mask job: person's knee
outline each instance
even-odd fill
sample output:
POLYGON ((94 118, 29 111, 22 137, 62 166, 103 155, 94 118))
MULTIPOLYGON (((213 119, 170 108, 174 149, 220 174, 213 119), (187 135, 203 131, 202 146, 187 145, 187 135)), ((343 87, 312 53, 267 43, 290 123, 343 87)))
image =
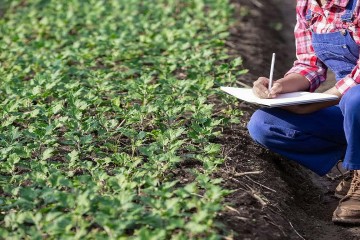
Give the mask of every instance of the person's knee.
POLYGON ((346 92, 342 98, 340 102, 340 106, 342 111, 344 115, 347 114, 349 114, 360 117, 360 112, 358 111, 360 104, 360 85, 356 85, 358 86, 353 87, 346 92))
POLYGON ((264 120, 266 119, 265 115, 266 113, 265 112, 261 110, 257 110, 252 116, 249 122, 248 122, 247 126, 249 133, 253 140, 262 145, 266 146, 267 140, 269 136, 269 134, 265 127, 266 125, 264 120))

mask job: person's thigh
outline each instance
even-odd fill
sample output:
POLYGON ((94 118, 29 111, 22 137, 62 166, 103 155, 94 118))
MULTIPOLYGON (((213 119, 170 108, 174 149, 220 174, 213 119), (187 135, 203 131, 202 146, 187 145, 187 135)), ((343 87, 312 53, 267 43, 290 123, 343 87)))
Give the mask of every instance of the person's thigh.
POLYGON ((346 146, 346 140, 343 128, 343 116, 338 106, 334 106, 309 114, 296 114, 277 108, 266 108, 257 110, 251 118, 248 124, 248 129, 250 134, 254 140, 263 146, 273 151, 298 162, 321 175, 326 173, 345 154, 346 146))
POLYGON ((264 108, 256 111, 251 118, 248 127, 256 131, 264 131, 272 130, 279 133, 283 132, 284 136, 290 138, 295 138, 301 135, 308 135, 327 140, 336 144, 346 144, 346 140, 343 127, 343 123, 344 119, 341 111, 338 106, 334 106, 309 114, 295 114, 279 108, 264 108), (256 125, 252 127, 251 125, 256 125))

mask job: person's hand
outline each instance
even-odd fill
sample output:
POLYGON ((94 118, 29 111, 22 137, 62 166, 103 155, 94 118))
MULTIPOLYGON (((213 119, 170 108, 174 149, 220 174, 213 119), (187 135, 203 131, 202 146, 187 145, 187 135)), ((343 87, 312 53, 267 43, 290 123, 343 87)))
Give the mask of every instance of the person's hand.
POLYGON ((253 87, 252 89, 254 94, 260 98, 275 98, 279 94, 281 93, 283 88, 281 83, 279 82, 275 82, 269 92, 268 88, 269 84, 269 79, 265 77, 260 77, 253 83, 253 87))

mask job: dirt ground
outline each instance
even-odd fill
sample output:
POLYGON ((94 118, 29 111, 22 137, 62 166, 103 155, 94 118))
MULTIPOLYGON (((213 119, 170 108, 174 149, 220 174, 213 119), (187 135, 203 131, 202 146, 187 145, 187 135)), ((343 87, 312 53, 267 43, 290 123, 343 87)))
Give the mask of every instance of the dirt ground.
MULTIPOLYGON (((258 146, 252 142, 246 129, 246 124, 256 107, 242 102, 240 106, 244 113, 240 124, 233 125, 229 129, 225 129, 221 138, 216 140, 224 146, 223 152, 227 160, 218 173, 225 180, 223 185, 234 192, 227 197, 225 211, 219 216, 219 220, 224 223, 226 228, 232 230, 234 234, 233 239, 311 239, 341 240, 360 239, 360 227, 347 227, 334 225, 331 221, 332 213, 337 206, 338 200, 333 196, 335 188, 339 180, 332 180, 327 177, 320 177, 295 163, 285 159, 258 146)), ((266 0, 232 0, 236 7, 236 16, 238 20, 231 30, 231 36, 227 44, 230 54, 243 57, 244 67, 249 69, 249 73, 239 78, 239 85, 249 85, 260 76, 268 76, 272 52, 277 52, 277 57, 274 77, 281 77, 292 65, 295 58, 295 51, 293 35, 293 29, 295 22, 295 1, 266 0)), ((326 85, 322 86, 321 91, 330 87, 333 83, 334 79, 329 79, 326 85)))

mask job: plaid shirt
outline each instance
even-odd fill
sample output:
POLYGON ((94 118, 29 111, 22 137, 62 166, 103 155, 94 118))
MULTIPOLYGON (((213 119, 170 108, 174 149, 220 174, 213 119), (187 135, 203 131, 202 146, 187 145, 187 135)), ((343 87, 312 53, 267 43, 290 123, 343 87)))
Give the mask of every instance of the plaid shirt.
MULTIPOLYGON (((319 87, 320 83, 326 80, 326 73, 327 67, 316 56, 312 44, 311 30, 316 33, 326 33, 338 31, 341 29, 347 28, 352 35, 354 40, 357 44, 360 44, 360 22, 358 25, 359 8, 360 0, 357 4, 354 14, 353 22, 344 24, 341 17, 344 12, 349 0, 330 0, 322 7, 319 6, 316 0, 297 0, 297 5, 296 9, 297 15, 297 23, 295 27, 296 51, 297 59, 294 63, 294 65, 287 74, 292 73, 297 73, 306 77, 310 83, 310 91, 313 91, 319 87), (313 13, 313 17, 310 24, 306 21, 305 17, 307 13, 308 7, 313 13)), ((358 61, 351 73, 344 78, 338 81, 335 86, 341 94, 343 94, 352 87, 360 83, 360 61, 358 61)))

